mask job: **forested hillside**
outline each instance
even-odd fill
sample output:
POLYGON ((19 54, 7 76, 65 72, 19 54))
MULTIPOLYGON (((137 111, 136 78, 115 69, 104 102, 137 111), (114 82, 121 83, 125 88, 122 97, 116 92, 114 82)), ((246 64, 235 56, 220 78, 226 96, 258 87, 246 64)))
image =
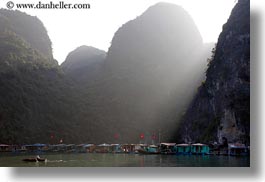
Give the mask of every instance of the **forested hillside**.
POLYGON ((205 75, 205 71, 207 67, 207 58, 211 57, 212 44, 204 44, 199 31, 190 15, 180 6, 167 3, 158 3, 147 9, 143 14, 121 26, 114 35, 108 52, 89 46, 81 46, 69 53, 65 61, 60 65, 54 60, 52 50, 52 43, 42 22, 37 18, 18 11, 0 9, 0 143, 13 144, 42 143, 57 143, 62 139, 64 143, 138 143, 140 139, 140 134, 144 134, 143 142, 151 143, 151 140, 158 143, 159 137, 161 142, 191 141, 210 142, 225 137, 233 141, 248 140, 249 133, 249 14, 247 1, 241 0, 233 11, 229 21, 225 24, 221 33, 213 56, 205 75))
POLYGON ((43 25, 37 18, 25 14, 18 11, 1 10, 0 11, 0 102, 0 143, 19 144, 33 142, 50 142, 50 137, 52 134, 62 138, 65 134, 72 138, 70 131, 72 126, 72 120, 69 124, 68 114, 70 117, 72 104, 67 101, 69 100, 66 96, 68 91, 63 73, 53 58, 52 53, 51 42, 43 25))

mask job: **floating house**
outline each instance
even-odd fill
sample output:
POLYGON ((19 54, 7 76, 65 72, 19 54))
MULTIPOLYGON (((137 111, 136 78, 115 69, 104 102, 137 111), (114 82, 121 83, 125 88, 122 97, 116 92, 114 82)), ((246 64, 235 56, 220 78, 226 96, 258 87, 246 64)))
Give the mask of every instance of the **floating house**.
POLYGON ((167 155, 172 154, 176 154, 176 143, 162 143, 161 142, 160 147, 161 154, 165 154, 167 155))
POLYGON ((12 146, 10 145, 4 144, 0 144, 0 152, 11 152, 12 150, 12 146))
POLYGON ((210 149, 210 154, 213 155, 222 155, 227 156, 228 154, 228 145, 219 145, 216 143, 217 144, 209 145, 210 149))
POLYGON ((134 153, 139 153, 139 151, 143 146, 147 146, 147 144, 134 144, 134 153))
MULTIPOLYGON (((17 145, 10 145, 11 149, 10 147, 12 153, 20 153, 28 151, 27 150, 25 146, 17 145)), ((47 148, 46 148, 44 149, 42 150, 45 151, 46 151, 47 148)))
POLYGON ((138 153, 143 154, 160 154, 159 147, 155 145, 144 145, 146 146, 141 146, 141 147, 138 151, 138 153))
POLYGON ((42 144, 38 143, 36 144, 24 145, 22 146, 22 150, 26 150, 28 152, 38 152, 36 153, 40 152, 44 152, 48 150, 48 145, 46 144, 42 144))
POLYGON ((71 153, 72 152, 76 152, 76 145, 74 144, 68 144, 65 146, 66 152, 71 153))
POLYGON ((228 155, 233 156, 246 156, 250 154, 249 149, 250 148, 244 145, 245 144, 241 144, 235 143, 237 144, 229 144, 228 147, 228 155))
POLYGON ((96 145, 92 144, 84 144, 83 147, 83 151, 85 151, 87 153, 93 153, 95 151, 96 145))
POLYGON ((108 153, 112 152, 112 145, 110 144, 102 143, 104 144, 97 145, 95 149, 95 152, 98 153, 108 153))
POLYGON ((176 147, 176 154, 183 155, 190 155, 191 153, 191 145, 189 144, 177 144, 176 147))
POLYGON ((140 152, 138 151, 141 150, 142 150, 148 147, 148 145, 146 144, 137 144, 135 147, 136 153, 140 152))
POLYGON ((209 154, 210 150, 209 146, 205 144, 197 143, 196 144, 192 144, 191 147, 191 153, 195 155, 202 155, 209 154))
POLYGON ((93 144, 78 144, 80 145, 76 145, 76 151, 80 153, 90 153, 94 152, 96 146, 93 144))
POLYGON ((114 153, 123 153, 123 150, 121 144, 111 144, 112 148, 111 146, 111 151, 114 153))
POLYGON ((135 153, 135 151, 141 148, 140 145, 139 143, 139 145, 135 144, 122 144, 121 146, 121 150, 125 153, 135 153), (140 146, 138 148, 135 146, 140 146))
POLYGON ((86 153, 85 147, 84 149, 85 144, 78 144, 80 145, 76 145, 76 151, 80 153, 86 153))
POLYGON ((50 146, 50 150, 53 152, 65 152, 67 148, 66 149, 66 144, 58 144, 56 145, 52 145, 50 146))

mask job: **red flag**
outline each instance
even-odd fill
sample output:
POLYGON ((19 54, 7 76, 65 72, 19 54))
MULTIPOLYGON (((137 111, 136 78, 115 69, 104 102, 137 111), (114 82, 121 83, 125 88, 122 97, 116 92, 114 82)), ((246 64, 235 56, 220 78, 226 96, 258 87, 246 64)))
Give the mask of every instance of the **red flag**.
POLYGON ((144 139, 144 134, 142 132, 140 135, 140 139, 144 139))
POLYGON ((114 133, 114 138, 117 139, 119 138, 119 134, 117 132, 115 135, 114 133))

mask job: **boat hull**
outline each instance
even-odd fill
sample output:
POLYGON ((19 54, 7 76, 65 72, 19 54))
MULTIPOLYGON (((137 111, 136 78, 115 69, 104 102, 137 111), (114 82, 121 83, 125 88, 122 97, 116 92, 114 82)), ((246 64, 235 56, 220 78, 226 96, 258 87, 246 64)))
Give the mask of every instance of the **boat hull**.
POLYGON ((22 161, 27 162, 43 162, 47 159, 41 158, 25 158, 27 159, 23 159, 22 161))

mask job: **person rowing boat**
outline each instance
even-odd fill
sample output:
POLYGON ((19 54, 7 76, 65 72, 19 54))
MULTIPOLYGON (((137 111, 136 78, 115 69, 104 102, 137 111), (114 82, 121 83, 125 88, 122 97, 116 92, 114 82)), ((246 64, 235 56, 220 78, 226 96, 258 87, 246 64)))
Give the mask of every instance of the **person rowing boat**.
POLYGON ((39 158, 41 157, 38 155, 34 158, 27 158, 23 159, 23 161, 28 162, 43 162, 47 159, 43 158, 39 158))

